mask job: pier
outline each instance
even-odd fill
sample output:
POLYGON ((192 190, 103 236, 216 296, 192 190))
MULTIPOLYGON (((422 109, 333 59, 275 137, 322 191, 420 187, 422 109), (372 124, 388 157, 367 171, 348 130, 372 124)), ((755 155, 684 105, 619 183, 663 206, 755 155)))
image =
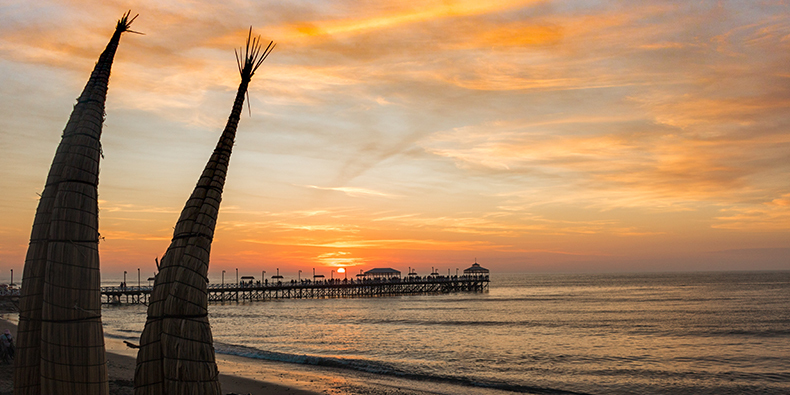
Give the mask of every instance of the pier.
MULTIPOLYGON (((314 281, 310 280, 273 281, 257 282, 252 281, 226 284, 208 284, 208 302, 234 302, 261 301, 279 299, 355 298, 431 294, 444 294, 460 292, 487 292, 489 287, 489 275, 482 275, 409 277, 369 278, 355 280, 339 279, 314 281)), ((153 286, 128 286, 126 287, 101 287, 102 304, 148 304, 153 286)))

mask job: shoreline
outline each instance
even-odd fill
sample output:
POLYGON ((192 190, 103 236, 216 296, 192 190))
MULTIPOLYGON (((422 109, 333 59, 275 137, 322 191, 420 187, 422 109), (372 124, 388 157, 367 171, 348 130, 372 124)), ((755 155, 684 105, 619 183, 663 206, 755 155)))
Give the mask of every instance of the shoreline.
MULTIPOLYGON (((216 353, 216 360, 220 374, 219 378, 223 394, 252 395, 275 395, 279 394, 300 395, 317 395, 322 394, 345 395, 429 395, 444 394, 448 395, 461 393, 486 395, 495 394, 507 394, 511 392, 425 381, 419 381, 336 368, 271 361, 226 354, 216 353)), ((105 336, 105 343, 110 393, 114 395, 134 395, 133 383, 137 349, 128 348, 122 339, 105 336)), ((0 395, 13 395, 13 369, 0 369, 0 395)), ((0 331, 8 328, 16 338, 16 329, 17 313, 0 313, 0 331)))
MULTIPOLYGON (((217 362, 220 372, 220 381, 223 394, 242 394, 265 395, 287 394, 298 395, 316 395, 321 393, 317 388, 311 391, 300 387, 297 380, 284 376, 278 378, 269 371, 264 377, 270 380, 255 379, 253 374, 243 367, 250 365, 236 359, 240 357, 217 354, 217 362)), ((137 350, 128 348, 121 340, 105 337, 107 367, 110 385, 110 393, 114 395, 133 395, 133 384, 137 350)), ((0 369, 0 395, 13 394, 13 369, 0 369)), ((14 319, 17 313, 3 313, 0 317, 0 330, 10 329, 15 339, 17 327, 14 319)), ((265 373, 262 369, 258 372, 265 373)))

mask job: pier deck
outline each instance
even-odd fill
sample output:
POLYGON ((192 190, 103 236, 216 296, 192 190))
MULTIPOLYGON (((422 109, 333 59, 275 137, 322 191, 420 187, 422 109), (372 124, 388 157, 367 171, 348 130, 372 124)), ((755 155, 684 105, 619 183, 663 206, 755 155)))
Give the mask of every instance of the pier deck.
MULTIPOLYGON (((486 292, 489 286, 489 276, 466 276, 380 279, 351 281, 341 280, 315 281, 299 281, 256 283, 208 284, 209 302, 228 302, 261 301, 276 299, 305 299, 378 297, 404 295, 433 294, 442 294, 458 292, 486 292)), ((149 286, 102 287, 102 304, 147 304, 153 287, 149 286)))

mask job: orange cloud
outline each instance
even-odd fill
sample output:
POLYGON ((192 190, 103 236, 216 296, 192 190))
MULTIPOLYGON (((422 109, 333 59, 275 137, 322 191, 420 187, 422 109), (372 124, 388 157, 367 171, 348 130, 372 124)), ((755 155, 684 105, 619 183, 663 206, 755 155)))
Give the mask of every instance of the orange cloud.
POLYGON ((755 232, 761 232, 784 231, 790 230, 790 193, 786 193, 779 198, 777 198, 758 206, 748 206, 742 205, 728 208, 720 210, 726 215, 715 218, 721 222, 713 225, 714 228, 755 232))
POLYGON ((368 189, 355 187, 321 187, 309 185, 308 188, 331 191, 337 191, 342 192, 353 197, 368 196, 392 197, 392 195, 385 193, 368 189))
POLYGON ((415 7, 413 3, 405 3, 388 6, 395 11, 387 12, 378 12, 378 10, 364 10, 373 13, 359 18, 303 23, 294 26, 296 30, 305 35, 313 36, 320 35, 332 35, 352 33, 361 33, 371 30, 376 30, 438 19, 451 17, 455 18, 497 12, 512 8, 523 7, 537 1, 512 1, 482 2, 470 0, 439 2, 424 2, 415 7))

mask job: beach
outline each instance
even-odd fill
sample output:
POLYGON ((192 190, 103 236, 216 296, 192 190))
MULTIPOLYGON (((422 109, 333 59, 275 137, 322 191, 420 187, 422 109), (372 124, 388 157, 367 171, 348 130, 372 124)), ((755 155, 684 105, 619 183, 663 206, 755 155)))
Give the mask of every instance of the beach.
MULTIPOLYGON (((220 373, 220 380, 224 394, 258 394, 262 395, 277 394, 310 395, 322 393, 317 391, 311 391, 296 387, 299 378, 278 377, 274 370, 266 372, 270 380, 259 380, 227 373, 220 373)), ((117 395, 128 395, 133 394, 133 383, 135 367, 135 358, 136 350, 129 348, 121 341, 114 339, 105 339, 107 350, 107 364, 110 386, 110 393, 117 395)), ((236 358, 219 355, 217 362, 221 372, 238 372, 249 375, 253 373, 236 358)), ((13 369, 11 365, 3 365, 0 371, 0 395, 13 394, 13 369)), ((0 330, 10 329, 16 339, 16 323, 15 314, 3 314, 0 324, 0 330)), ((263 369, 257 370, 264 373, 263 369)))

